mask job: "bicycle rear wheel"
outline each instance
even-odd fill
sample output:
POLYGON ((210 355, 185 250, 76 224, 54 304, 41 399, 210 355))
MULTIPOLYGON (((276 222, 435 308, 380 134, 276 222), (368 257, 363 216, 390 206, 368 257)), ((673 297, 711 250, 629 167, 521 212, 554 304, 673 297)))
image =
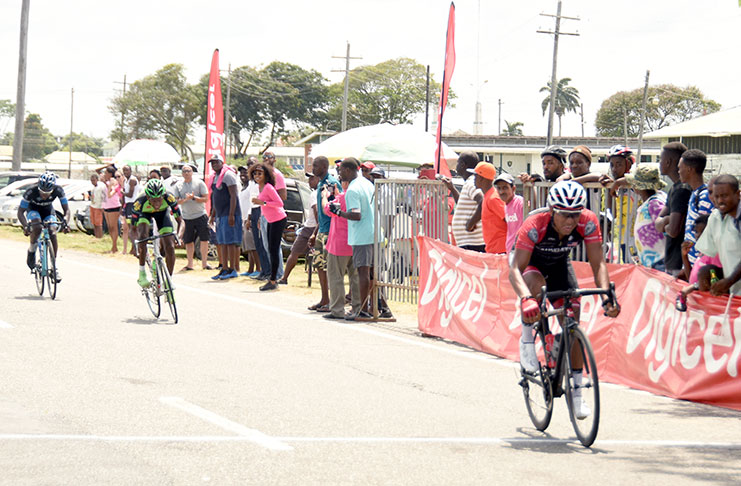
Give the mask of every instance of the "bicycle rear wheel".
POLYGON ((153 270, 151 262, 147 256, 146 263, 146 268, 149 275, 150 285, 142 289, 142 293, 144 296, 150 310, 155 318, 159 317, 161 310, 159 293, 158 288, 158 274, 153 270))
POLYGON ((160 280, 162 283, 162 291, 168 304, 175 324, 178 324, 178 317, 173 288, 171 278, 168 271, 164 266, 165 262, 162 260, 158 266, 158 271, 160 274, 160 280))
POLYGON ((576 384, 572 367, 572 356, 565 348, 564 375, 566 397, 570 418, 575 432, 580 442, 586 447, 591 446, 595 440, 598 432, 600 413, 599 383, 595 358, 591 345, 587 337, 579 327, 573 327, 568 330, 570 345, 574 353, 579 353, 583 362, 581 384, 576 384))
MULTIPOLYGON (((534 374, 530 374, 522 370, 522 379, 521 384, 528 413, 533 424, 538 430, 543 431, 549 426, 551 420, 553 408, 553 396, 551 376, 551 369, 547 367, 547 363, 543 357, 538 356, 539 366, 539 370, 534 374)), ((536 350, 539 343, 544 350, 543 336, 541 332, 537 332, 535 338, 536 350)))
POLYGON ((47 270, 46 275, 48 290, 51 299, 55 299, 57 290, 56 270, 56 266, 55 255, 53 247, 50 243, 46 245, 47 256, 46 261, 47 265, 47 270))
POLYGON ((43 257, 42 253, 45 245, 39 245, 36 251, 36 256, 34 274, 36 284, 39 295, 43 295, 44 290, 45 286, 45 279, 43 273, 43 257))

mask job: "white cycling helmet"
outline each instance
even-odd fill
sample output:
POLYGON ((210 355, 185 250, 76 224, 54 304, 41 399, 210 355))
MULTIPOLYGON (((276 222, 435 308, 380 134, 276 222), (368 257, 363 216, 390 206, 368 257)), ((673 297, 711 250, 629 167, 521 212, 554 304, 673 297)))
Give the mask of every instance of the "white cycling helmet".
POLYGON ((549 207, 555 210, 560 211, 579 212, 585 208, 586 204, 586 193, 583 187, 574 181, 567 180, 565 181, 560 181, 550 188, 548 195, 548 203, 549 207))

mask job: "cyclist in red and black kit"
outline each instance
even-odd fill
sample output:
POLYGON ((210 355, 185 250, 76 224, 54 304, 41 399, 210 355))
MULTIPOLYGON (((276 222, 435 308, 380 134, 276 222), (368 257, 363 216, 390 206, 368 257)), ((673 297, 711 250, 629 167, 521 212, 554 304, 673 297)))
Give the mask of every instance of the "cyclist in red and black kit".
MULTIPOLYGON (((572 181, 561 181, 552 186, 548 195, 548 207, 534 212, 526 219, 518 233, 509 278, 514 290, 520 299, 522 319, 522 333, 520 343, 520 362, 524 370, 530 373, 537 372, 538 366, 534 343, 533 325, 541 319, 539 303, 541 288, 545 285, 548 292, 552 291, 576 289, 578 285, 570 260, 570 252, 583 241, 585 245, 587 258, 591 266, 597 287, 609 289, 609 275, 602 251, 602 239, 597 216, 586 208, 586 193, 581 185, 572 181)), ((581 380, 582 357, 580 353, 572 353, 572 363, 574 367, 574 379, 578 384, 581 380)), ((619 307, 606 302, 602 304, 607 316, 616 317, 620 311, 619 307)), ((580 414, 582 419, 590 414, 585 404, 580 414)), ((578 302, 574 302, 575 317, 578 322, 578 302)), ((551 303, 556 308, 560 307, 559 301, 551 303)))

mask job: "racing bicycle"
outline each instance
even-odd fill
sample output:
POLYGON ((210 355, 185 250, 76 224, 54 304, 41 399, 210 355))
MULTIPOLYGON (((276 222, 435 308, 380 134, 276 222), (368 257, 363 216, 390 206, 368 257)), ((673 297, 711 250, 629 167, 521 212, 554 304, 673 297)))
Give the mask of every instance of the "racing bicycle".
MULTIPOLYGON (((155 235, 144 239, 134 241, 137 245, 142 242, 147 242, 147 247, 145 258, 145 267, 150 284, 146 287, 142 288, 141 291, 154 317, 159 318, 161 311, 161 296, 167 302, 175 324, 179 323, 173 285, 171 276, 167 268, 166 262, 160 251, 159 239, 169 235, 155 235)), ((173 235, 177 240, 177 235, 173 235)))
POLYGON ((586 447, 591 446, 596 438, 599 426, 600 410, 599 382, 596 362, 591 344, 587 336, 580 328, 573 311, 573 301, 582 296, 597 295, 605 295, 609 303, 617 305, 614 283, 610 283, 610 289, 589 289, 546 292, 545 286, 541 292, 541 320, 536 324, 535 342, 539 365, 536 372, 530 373, 521 368, 521 379, 519 383, 522 388, 528 413, 534 426, 544 432, 550 423, 553 409, 553 399, 565 394, 571 422, 579 441, 586 447), (581 384, 575 382, 572 364, 575 356, 580 356, 583 363, 581 384), (591 414, 586 417, 580 416, 575 403, 575 396, 580 396, 591 409, 591 414), (551 316, 562 316, 561 332, 555 335, 551 332, 548 321, 551 316), (547 301, 553 302, 563 298, 563 308, 547 311, 547 301))
POLYGON ((55 220, 40 222, 42 221, 34 221, 27 224, 28 231, 30 231, 33 225, 41 226, 42 230, 37 241, 37 246, 34 269, 32 270, 39 295, 43 296, 45 286, 51 299, 55 299, 57 291, 57 271, 56 260, 53 246, 51 242, 51 230, 59 225, 63 231, 67 227, 66 222, 63 218, 60 223, 55 220))

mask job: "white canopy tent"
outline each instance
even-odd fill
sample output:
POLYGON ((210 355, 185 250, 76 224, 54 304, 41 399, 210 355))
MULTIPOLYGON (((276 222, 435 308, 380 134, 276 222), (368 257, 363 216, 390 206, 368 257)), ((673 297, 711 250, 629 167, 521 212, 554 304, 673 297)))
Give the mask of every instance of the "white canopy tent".
MULTIPOLYGON (((408 125, 379 124, 351 129, 333 136, 321 143, 312 147, 310 157, 326 156, 330 161, 347 157, 354 157, 361 161, 370 161, 392 165, 416 167, 424 163, 434 163, 435 156, 436 142, 434 135, 421 129, 408 125)), ((441 159, 445 161, 449 167, 454 168, 459 155, 443 142, 441 159)))
POLYGON ((643 138, 652 139, 664 139, 682 137, 698 137, 702 136, 715 137, 722 137, 741 134, 741 106, 737 106, 729 109, 709 114, 680 123, 662 128, 652 132, 647 133, 643 138))
POLYGON ((172 165, 178 163, 181 159, 180 154, 170 145, 164 142, 152 140, 143 140, 134 140, 128 143, 113 157, 112 161, 118 168, 125 165, 134 166, 147 166, 158 167, 164 165, 172 165))

